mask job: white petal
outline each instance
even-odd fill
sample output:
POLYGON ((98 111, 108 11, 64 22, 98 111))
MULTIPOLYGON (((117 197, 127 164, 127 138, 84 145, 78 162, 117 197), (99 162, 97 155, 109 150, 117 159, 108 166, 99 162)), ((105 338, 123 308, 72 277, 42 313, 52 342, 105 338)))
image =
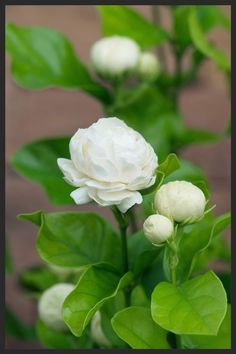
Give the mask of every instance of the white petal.
POLYGON ((124 213, 130 208, 134 205, 137 204, 141 204, 143 200, 142 195, 138 192, 131 192, 129 197, 124 199, 118 206, 117 204, 118 209, 123 213, 124 213))
POLYGON ((87 179, 87 177, 86 177, 80 173, 78 171, 75 167, 72 161, 68 159, 62 158, 58 158, 57 161, 57 163, 59 167, 63 173, 65 177, 64 177, 67 182, 72 185, 76 187, 78 187, 84 185, 84 184, 87 179))
POLYGON ((78 204, 83 204, 87 203, 91 201, 91 199, 88 194, 88 190, 87 187, 82 187, 73 191, 70 195, 77 205, 78 204))

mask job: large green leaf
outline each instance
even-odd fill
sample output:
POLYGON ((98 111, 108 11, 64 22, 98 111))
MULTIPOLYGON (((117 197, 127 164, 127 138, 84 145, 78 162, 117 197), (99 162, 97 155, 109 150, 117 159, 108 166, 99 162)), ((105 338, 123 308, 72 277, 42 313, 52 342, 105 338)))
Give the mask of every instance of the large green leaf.
POLYGON ((82 63, 76 55, 72 46, 66 37, 61 33, 51 29, 43 27, 20 27, 12 23, 7 23, 6 30, 6 48, 12 60, 12 74, 17 83, 28 89, 39 89, 51 87, 60 87, 72 89, 80 89, 88 93, 105 102, 109 102, 109 95, 107 90, 99 84, 91 79, 87 69, 82 63))
POLYGON ((106 36, 118 35, 125 36, 129 37, 135 40, 143 49, 155 46, 167 40, 169 36, 167 32, 159 26, 155 25, 151 22, 146 19, 137 12, 126 5, 125 6, 121 5, 105 6, 101 5, 97 7, 101 17, 103 34, 106 36))
POLYGON ((183 348, 198 349, 231 349, 231 307, 232 306, 228 305, 227 311, 224 319, 220 327, 217 335, 215 336, 195 336, 197 335, 187 336, 185 335, 181 336, 181 343, 183 348))
POLYGON ((227 308, 227 299, 225 291, 222 284, 215 274, 212 271, 187 281, 178 286, 165 282, 159 283, 154 290, 152 294, 151 310, 154 321, 162 327, 176 334, 205 335, 216 335, 225 316, 227 308))
POLYGON ((52 203, 61 205, 68 204, 74 204, 70 194, 74 188, 65 182, 62 174, 57 164, 57 158, 63 157, 64 158, 70 158, 69 151, 69 145, 70 137, 57 137, 59 138, 45 139, 33 142, 25 145, 15 152, 11 159, 11 164, 13 168, 23 176, 40 184, 44 188, 47 193, 49 198, 52 203))
POLYGON ((167 332, 157 325, 153 320, 149 309, 144 307, 132 306, 133 307, 126 308, 118 312, 112 319, 112 325, 117 335, 130 345, 134 349, 169 349, 170 347, 167 341, 167 332))
MULTIPOLYGON (((179 262, 176 269, 177 275, 177 281, 181 282, 189 278, 193 270, 199 256, 203 252, 208 248, 214 238, 218 235, 229 226, 231 219, 230 213, 226 213, 216 218, 209 216, 202 220, 202 221, 192 225, 185 226, 181 233, 180 238, 178 249, 179 249, 178 254, 179 262)), ((165 259, 164 259, 166 275, 170 280, 170 269, 167 270, 168 266, 168 248, 166 248, 165 259)))
POLYGON ((101 217, 94 213, 58 212, 45 214, 41 211, 31 214, 20 214, 19 219, 24 220, 28 220, 39 225, 40 227, 37 240, 37 249, 42 259, 49 263, 66 267, 78 267, 99 262, 110 262, 115 266, 119 268, 120 266, 121 254, 120 241, 117 235, 109 224, 101 217))
POLYGON ((119 273, 115 269, 114 267, 108 264, 104 264, 100 263, 100 264, 90 266, 84 273, 79 280, 75 288, 67 297, 64 302, 62 312, 64 320, 72 332, 76 336, 80 336, 97 310, 108 300, 117 295, 118 291, 130 283, 132 279, 132 273, 127 273, 121 278, 119 273))
POLYGON ((221 70, 228 72, 230 71, 230 64, 228 59, 227 56, 212 44, 209 42, 205 35, 195 11, 192 10, 189 16, 189 24, 190 34, 193 42, 197 49, 201 52, 206 56, 214 60, 221 70))

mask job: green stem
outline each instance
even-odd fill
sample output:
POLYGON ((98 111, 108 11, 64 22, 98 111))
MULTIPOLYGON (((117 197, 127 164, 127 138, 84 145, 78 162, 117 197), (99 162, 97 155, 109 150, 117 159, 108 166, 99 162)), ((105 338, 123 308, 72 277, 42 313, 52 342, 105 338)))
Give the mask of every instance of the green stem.
POLYGON ((176 285, 176 268, 172 268, 171 271, 171 277, 173 285, 177 286, 176 285))
POLYGON ((138 227, 136 217, 135 210, 133 206, 132 208, 130 208, 129 212, 130 224, 131 232, 134 233, 138 231, 138 227))

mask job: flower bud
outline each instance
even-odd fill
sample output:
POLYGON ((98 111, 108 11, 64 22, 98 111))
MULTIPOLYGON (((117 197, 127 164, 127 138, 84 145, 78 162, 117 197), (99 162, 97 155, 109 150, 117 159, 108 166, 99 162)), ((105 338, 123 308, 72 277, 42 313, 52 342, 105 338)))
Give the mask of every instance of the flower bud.
POLYGON ((154 201, 154 205, 157 212, 177 222, 181 222, 185 223, 192 222, 203 216, 206 204, 206 200, 204 194, 201 189, 200 189, 191 183, 186 181, 173 181, 175 182, 170 182, 162 186, 156 193, 154 201))
POLYGON ((137 66, 137 71, 138 75, 142 80, 147 81, 153 81, 159 76, 160 70, 160 63, 157 57, 153 54, 148 52, 143 52, 139 57, 138 63, 137 66))
POLYGON ((61 283, 57 283, 59 284, 54 285, 46 290, 42 295, 39 301, 38 306, 38 311, 40 319, 50 328, 54 330, 61 331, 67 330, 67 327, 62 318, 61 312, 63 303, 65 299, 74 288, 74 284, 61 283))
POLYGON ((100 311, 97 311, 92 319, 91 324, 91 336, 94 341, 101 346, 102 346, 108 347, 112 345, 106 337, 102 329, 101 324, 101 316, 100 311))
POLYGON ((109 79, 110 78, 116 78, 120 77, 128 72, 133 71, 136 67, 140 52, 140 49, 137 43, 130 38, 116 35, 110 37, 106 37, 99 40, 92 46, 91 51, 91 60, 95 70, 101 77, 109 79))
POLYGON ((150 216, 144 221, 143 227, 144 233, 147 239, 155 245, 158 245, 166 241, 172 234, 174 230, 173 223, 171 220, 164 216, 157 214, 155 214, 150 216))

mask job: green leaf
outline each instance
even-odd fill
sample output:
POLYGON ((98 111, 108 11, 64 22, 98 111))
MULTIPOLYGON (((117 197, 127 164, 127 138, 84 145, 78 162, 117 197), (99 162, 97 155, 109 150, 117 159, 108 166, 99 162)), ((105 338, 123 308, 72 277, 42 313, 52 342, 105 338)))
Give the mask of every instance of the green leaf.
POLYGON ((105 335, 108 339, 115 347, 121 348, 125 348, 128 346, 127 345, 124 341, 119 338, 113 329, 111 323, 111 319, 115 314, 117 312, 124 308, 125 308, 125 299, 124 292, 120 291, 118 291, 117 295, 111 299, 105 302, 99 311, 100 311, 101 315, 101 326, 103 331, 105 335))
POLYGON ((201 129, 192 128, 184 127, 182 132, 178 135, 178 139, 177 143, 179 148, 182 148, 192 144, 215 143, 219 140, 223 137, 221 133, 216 133, 201 129))
POLYGON ((90 339, 89 338, 87 333, 84 333, 83 337, 79 338, 79 339, 75 337, 71 334, 72 333, 53 330, 49 328, 40 320, 38 320, 36 324, 36 329, 38 338, 41 343, 45 348, 54 349, 70 349, 85 348, 87 349, 92 348, 92 343, 90 339))
POLYGON ((217 274, 222 283, 227 294, 227 297, 228 303, 231 303, 231 291, 232 293, 231 284, 231 272, 222 272, 217 274))
POLYGON ((35 331, 33 327, 25 324, 18 318, 8 306, 6 306, 5 311, 5 319, 4 317, 5 325, 5 330, 7 335, 23 340, 35 340, 36 338, 35 331))
POLYGON ((153 320, 150 313, 149 309, 144 307, 132 306, 133 307, 126 308, 117 313, 112 319, 112 325, 117 335, 130 345, 134 349, 169 349, 170 347, 167 341, 167 332, 158 326, 153 320))
POLYGON ((58 282, 58 280, 57 276, 48 269, 48 268, 40 266, 35 266, 20 273, 19 278, 19 282, 22 287, 31 292, 41 292, 45 290, 58 282))
POLYGON ((47 193, 49 198, 52 203, 61 205, 68 204, 75 204, 70 196, 70 194, 74 188, 66 183, 65 182, 62 174, 57 164, 57 158, 63 157, 64 158, 70 158, 69 151, 69 145, 70 137, 58 137, 60 138, 46 139, 33 142, 25 145, 18 150, 16 152, 11 159, 11 164, 14 169, 23 176, 41 185, 47 193))
POLYGON ((212 271, 187 281, 178 286, 165 282, 159 283, 154 290, 152 294, 151 311, 154 321, 163 328, 177 334, 210 335, 217 335, 220 326, 225 316, 227 308, 227 300, 225 291, 222 284, 215 274, 212 271))
POLYGON ((221 70, 228 72, 230 71, 230 64, 228 59, 226 55, 218 49, 212 44, 210 43, 204 34, 203 30, 196 14, 194 11, 191 11, 189 18, 189 22, 190 34, 193 42, 197 49, 201 52, 206 56, 214 60, 221 70))
POLYGON ((172 173, 176 170, 180 168, 180 164, 179 160, 176 155, 177 154, 172 153, 168 155, 164 162, 163 162, 158 166, 157 171, 163 173, 165 176, 166 177, 172 173))
POLYGON ((28 220, 32 222, 32 215, 39 214, 41 219, 37 240, 37 249, 42 259, 46 262, 65 267, 79 267, 100 262, 110 262, 118 268, 120 267, 121 257, 120 239, 109 224, 101 217, 94 213, 58 212, 45 214, 41 211, 31 214, 21 214, 19 217, 20 220, 28 220))
POLYGON ((17 83, 27 89, 41 89, 51 87, 61 87, 69 89, 80 89, 92 95, 103 102, 109 102, 109 94, 107 90, 91 78, 85 65, 80 61, 68 39, 61 33, 45 27, 21 27, 8 22, 6 26, 6 48, 12 60, 12 75, 17 83))
POLYGON ((197 181, 201 180, 205 182, 207 185, 207 181, 205 177, 201 168, 193 164, 188 161, 181 159, 180 160, 180 168, 172 173, 172 174, 165 179, 165 183, 172 181, 179 180, 183 180, 188 181, 194 183, 197 181))
POLYGON ((141 285, 137 285, 132 291, 131 293, 130 300, 131 305, 134 306, 150 307, 150 303, 145 292, 143 287, 141 285))
POLYGON ((125 6, 121 5, 105 6, 101 5, 97 7, 101 18, 103 35, 107 36, 118 35, 129 37, 136 41, 142 49, 144 49, 155 46, 169 39, 169 34, 163 29, 159 26, 154 24, 146 19, 141 15, 137 12, 126 5, 125 6))
POLYGON ((118 291, 130 283, 132 279, 132 273, 126 273, 121 279, 119 274, 114 267, 108 264, 104 264, 100 263, 100 264, 90 266, 80 278, 75 288, 66 298, 63 305, 62 315, 65 322, 75 336, 80 336, 97 310, 108 300, 117 295, 118 291))
POLYGON ((202 252, 208 248, 211 242, 215 237, 229 226, 231 221, 231 217, 230 213, 227 213, 215 218, 211 221, 206 220, 198 223, 196 225, 191 232, 191 228, 185 228, 179 244, 179 262, 177 266, 177 273, 179 278, 182 281, 189 278, 193 270, 199 256, 202 252))
POLYGON ((198 349, 231 349, 231 307, 232 306, 228 305, 226 315, 220 327, 217 335, 215 336, 195 336, 197 335, 187 336, 185 335, 181 336, 181 343, 183 348, 198 349))
POLYGON ((156 247, 149 242, 146 238, 144 234, 142 229, 141 229, 134 234, 128 238, 128 242, 129 264, 130 268, 136 275, 142 273, 156 258, 161 251, 161 248, 157 247, 156 247))
POLYGON ((188 24, 190 14, 192 10, 196 15, 203 32, 205 33, 209 31, 216 26, 220 26, 228 30, 230 29, 230 20, 217 6, 211 5, 199 5, 195 6, 187 5, 178 6, 174 7, 172 12, 173 18, 173 33, 177 42, 182 48, 186 48, 188 46, 192 43, 190 32, 189 23, 188 24))

